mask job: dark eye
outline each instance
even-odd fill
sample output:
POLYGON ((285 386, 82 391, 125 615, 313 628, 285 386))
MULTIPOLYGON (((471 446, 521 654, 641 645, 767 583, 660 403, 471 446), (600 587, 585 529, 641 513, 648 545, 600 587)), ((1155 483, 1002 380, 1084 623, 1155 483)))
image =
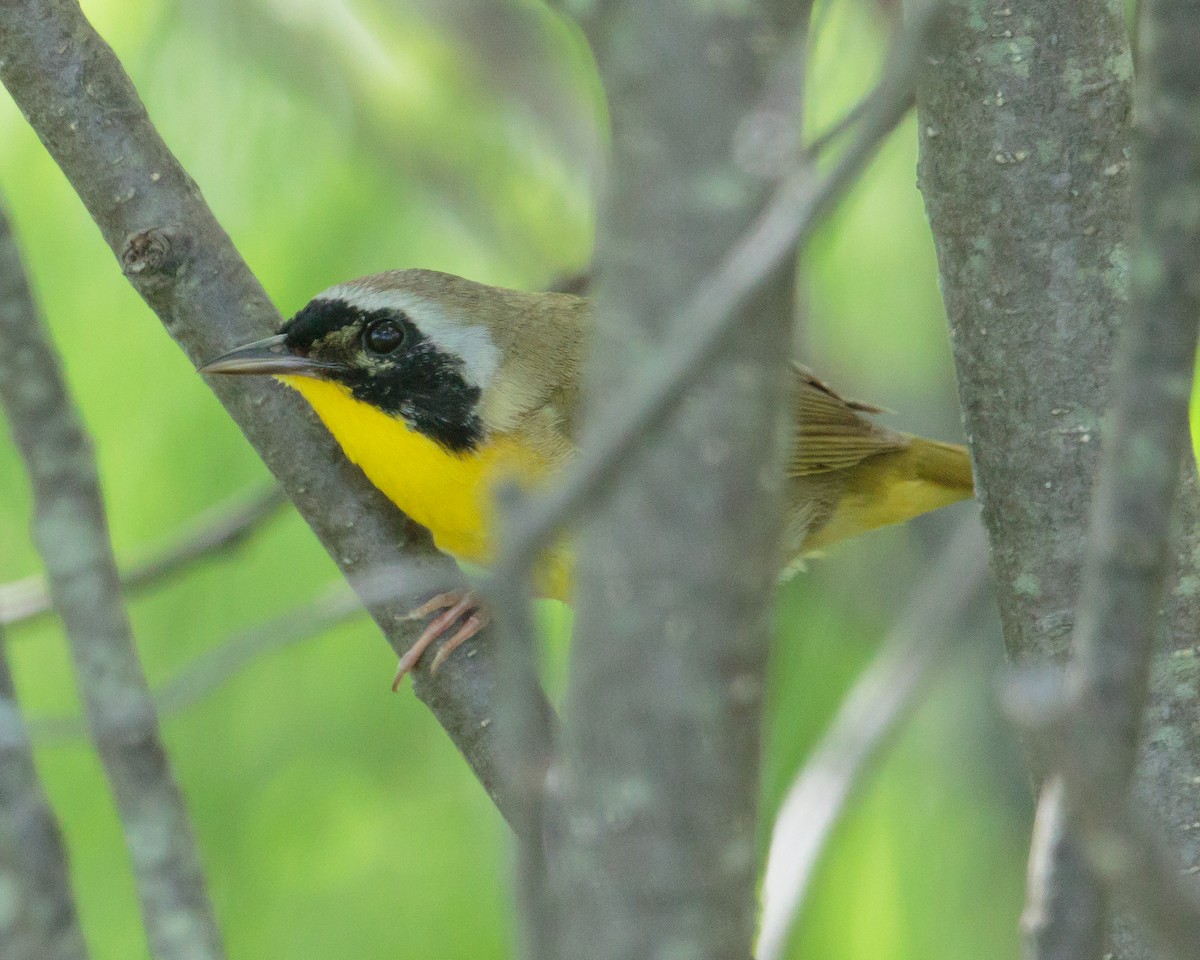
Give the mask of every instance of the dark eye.
POLYGON ((405 337, 404 330, 396 321, 388 319, 380 319, 370 323, 366 329, 364 336, 364 341, 367 349, 376 354, 388 354, 394 352, 403 344, 405 337))

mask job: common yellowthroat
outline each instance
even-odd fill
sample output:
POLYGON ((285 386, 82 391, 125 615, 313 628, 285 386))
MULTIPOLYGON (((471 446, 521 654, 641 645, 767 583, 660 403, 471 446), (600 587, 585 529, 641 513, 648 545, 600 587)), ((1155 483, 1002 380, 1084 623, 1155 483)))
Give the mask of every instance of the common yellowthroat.
MULTIPOLYGON (((531 485, 553 479, 574 455, 580 400, 580 376, 593 315, 588 300, 557 293, 528 293, 487 286, 445 273, 413 269, 372 275, 337 285, 317 295, 273 336, 233 350, 200 368, 202 373, 273 375, 307 399, 348 457, 407 515, 430 530, 439 548, 461 560, 486 565, 492 557, 491 485, 503 476, 531 485)), ((792 439, 788 457, 783 562, 788 567, 807 554, 877 527, 900 522, 973 495, 972 471, 966 448, 889 430, 864 417, 881 409, 844 398, 798 364, 791 371, 792 439)), ((448 592, 415 609, 414 617, 440 612, 401 661, 396 683, 431 643, 457 624, 459 629, 443 643, 433 666, 482 627, 486 616, 472 595, 448 592)), ((535 585, 541 595, 567 600, 570 593, 570 557, 565 547, 548 551, 535 570, 535 585)))

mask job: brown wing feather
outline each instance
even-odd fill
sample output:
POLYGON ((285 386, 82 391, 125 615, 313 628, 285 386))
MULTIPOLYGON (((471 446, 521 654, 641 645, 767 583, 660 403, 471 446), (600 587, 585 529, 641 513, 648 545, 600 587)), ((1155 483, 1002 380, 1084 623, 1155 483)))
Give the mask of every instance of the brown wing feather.
POLYGON ((806 368, 793 363, 791 382, 793 393, 793 432, 788 464, 788 475, 792 477, 806 476, 850 467, 873 455, 906 448, 911 440, 905 436, 878 426, 859 414, 878 413, 883 409, 868 404, 843 398, 806 368))

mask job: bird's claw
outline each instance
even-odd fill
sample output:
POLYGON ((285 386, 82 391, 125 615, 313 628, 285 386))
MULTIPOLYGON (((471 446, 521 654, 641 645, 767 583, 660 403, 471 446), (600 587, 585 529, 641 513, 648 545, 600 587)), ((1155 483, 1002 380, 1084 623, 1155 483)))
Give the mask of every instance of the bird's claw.
POLYGON ((456 623, 462 621, 457 631, 442 643, 431 665, 431 672, 435 672, 452 652, 490 623, 490 616, 479 597, 469 591, 452 591, 436 595, 406 614, 406 619, 422 619, 438 611, 443 611, 428 623, 420 636, 400 659, 391 690, 396 691, 404 677, 416 664, 431 644, 446 633, 456 623))

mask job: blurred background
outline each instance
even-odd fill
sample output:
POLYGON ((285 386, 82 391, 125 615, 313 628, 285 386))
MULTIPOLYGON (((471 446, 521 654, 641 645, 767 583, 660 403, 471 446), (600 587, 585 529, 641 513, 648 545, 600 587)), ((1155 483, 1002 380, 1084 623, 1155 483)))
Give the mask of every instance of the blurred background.
MULTIPOLYGON (((605 109, 590 55, 576 30, 533 3, 359 0, 84 0, 84 10, 120 55, 160 129, 285 316, 330 283, 388 268, 424 266, 534 290, 586 265, 592 244, 594 188, 605 141, 605 109)), ((199 704, 164 717, 165 733, 190 806, 231 957, 474 960, 510 954, 512 916, 506 827, 430 714, 405 689, 389 693, 394 656, 365 618, 255 662, 199 704)), ((998 628, 985 605, 938 673, 929 696, 854 802, 823 863, 790 956, 831 960, 1014 959, 1031 803, 1018 749, 995 709, 993 692, 1002 661, 998 628)), ((118 558, 132 563, 215 502, 268 485, 266 470, 121 274, 86 213, 6 96, 0 95, 0 183, 78 403, 95 438, 118 558)), ((799 357, 848 394, 899 411, 887 423, 954 441, 960 431, 933 250, 915 181, 915 129, 909 118, 808 251, 799 357)), ((763 789, 769 816, 857 673, 869 660, 952 527, 975 511, 969 503, 850 545, 813 564, 780 593, 763 789)), ((285 509, 253 541, 130 602, 150 684, 160 687, 235 632, 307 603, 336 581, 337 572, 303 523, 285 509)), ((122 839, 97 761, 84 743, 44 743, 37 761, 66 833, 86 933, 97 960, 127 960, 147 955, 122 839)), ((838 0, 825 11, 810 62, 806 128, 817 134, 874 81, 888 37, 887 13, 872 0, 838 0)), ((19 689, 29 714, 59 718, 79 711, 65 644, 52 618, 12 629, 8 639, 19 689)), ((27 534, 28 490, 15 451, 0 436, 0 583, 38 571, 27 534)), ((550 684, 561 686, 569 613, 546 604, 550 684)))

